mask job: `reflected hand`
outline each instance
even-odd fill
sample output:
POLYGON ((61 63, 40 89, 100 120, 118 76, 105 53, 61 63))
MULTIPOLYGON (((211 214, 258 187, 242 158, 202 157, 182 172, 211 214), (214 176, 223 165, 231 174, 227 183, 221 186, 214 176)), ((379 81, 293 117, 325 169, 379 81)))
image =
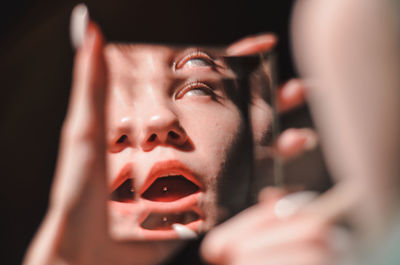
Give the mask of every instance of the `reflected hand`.
MULTIPOLYGON (((299 156, 304 152, 313 149, 317 146, 317 134, 312 130, 307 128, 299 129, 293 129, 291 128, 284 131, 278 138, 276 144, 276 153, 284 160, 289 160, 299 156)), ((288 112, 292 111, 304 104, 305 100, 306 85, 299 79, 291 79, 278 88, 277 95, 277 106, 279 114, 283 115, 288 112)), ((277 38, 274 34, 266 33, 246 37, 230 45, 226 51, 227 55, 232 56, 241 56, 263 52, 267 52, 275 47, 277 43, 277 38)), ((269 104, 259 95, 255 95, 253 99, 251 110, 252 123, 255 142, 262 141, 263 133, 267 128, 263 128, 265 121, 269 119, 265 116, 268 111, 269 104)))

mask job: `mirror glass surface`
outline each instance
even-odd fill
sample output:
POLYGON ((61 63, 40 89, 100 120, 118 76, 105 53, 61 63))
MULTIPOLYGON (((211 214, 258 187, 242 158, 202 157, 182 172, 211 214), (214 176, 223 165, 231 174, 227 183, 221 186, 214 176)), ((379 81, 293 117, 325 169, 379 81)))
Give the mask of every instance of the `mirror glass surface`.
POLYGON ((242 56, 229 56, 225 47, 212 47, 112 43, 107 45, 105 51, 109 74, 109 93, 107 111, 107 156, 108 162, 110 231, 113 238, 124 240, 165 240, 197 237, 255 202, 259 190, 268 183, 274 182, 274 162, 270 148, 276 133, 274 106, 275 83, 274 78, 273 53, 259 53, 242 56), (270 172, 254 174, 259 150, 263 150, 263 163, 269 163, 270 172))

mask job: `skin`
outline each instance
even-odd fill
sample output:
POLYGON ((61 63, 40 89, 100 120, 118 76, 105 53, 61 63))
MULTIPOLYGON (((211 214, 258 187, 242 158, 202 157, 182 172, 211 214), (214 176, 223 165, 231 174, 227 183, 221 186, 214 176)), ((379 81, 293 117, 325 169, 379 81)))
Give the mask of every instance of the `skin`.
MULTIPOLYGON (((183 50, 170 48, 165 46, 109 44, 104 48, 109 70, 109 82, 110 92, 107 112, 108 116, 108 145, 109 184, 115 187, 116 182, 122 182, 117 177, 128 164, 131 168, 130 174, 134 181, 134 187, 138 192, 133 203, 110 202, 111 228, 114 237, 128 239, 178 239, 176 232, 170 228, 164 231, 143 229, 140 224, 145 217, 152 213, 171 213, 193 210, 202 216, 198 223, 190 223, 189 227, 198 233, 208 230, 218 222, 217 194, 219 183, 228 168, 231 173, 227 177, 234 179, 246 178, 249 166, 244 170, 234 164, 237 157, 246 155, 246 144, 243 138, 245 127, 241 111, 231 95, 235 98, 235 77, 231 70, 220 61, 218 69, 213 68, 210 62, 189 48, 183 50), (157 164, 164 163, 163 175, 175 173, 177 169, 171 161, 178 161, 188 170, 181 174, 191 175, 200 187, 200 192, 171 202, 156 202, 139 195, 152 183, 150 173, 157 164), (125 137, 123 142, 116 142, 123 134, 125 137), (175 133, 175 137, 171 137, 171 132, 175 133)), ((246 185, 240 185, 244 190, 237 189, 232 193, 245 195, 246 185)))
MULTIPOLYGON (((123 242, 112 239, 109 234, 106 204, 108 200, 109 187, 121 165, 116 163, 114 169, 111 165, 109 172, 105 166, 107 160, 111 161, 121 153, 135 150, 126 148, 124 152, 108 154, 110 147, 104 144, 110 139, 114 139, 105 124, 107 116, 104 108, 107 97, 113 98, 112 92, 108 91, 107 82, 113 82, 107 74, 109 70, 104 55, 104 42, 100 29, 91 21, 84 42, 76 54, 71 102, 62 132, 61 146, 54 183, 52 188, 50 205, 46 216, 25 257, 24 264, 131 264, 133 260, 137 264, 157 264, 180 249, 182 242, 123 242)), ((194 105, 199 108, 207 102, 212 110, 224 113, 224 117, 236 121, 224 128, 237 135, 241 127, 241 119, 235 106, 228 101, 222 106, 203 99, 199 102, 189 96, 189 100, 185 98, 175 110, 180 115, 180 122, 185 124, 184 131, 180 131, 179 127, 171 127, 182 136, 183 132, 195 143, 206 143, 211 140, 213 144, 221 144, 227 147, 220 153, 216 152, 215 159, 221 163, 233 139, 217 138, 207 138, 191 119, 186 104, 194 105)), ((120 121, 128 114, 132 125, 142 124, 147 130, 137 132, 145 142, 150 127, 145 127, 146 122, 153 120, 161 121, 153 118, 158 115, 171 115, 164 98, 159 93, 163 90, 156 90, 152 87, 145 87, 145 92, 139 95, 145 101, 160 100, 159 114, 148 113, 141 119, 134 119, 131 112, 138 111, 132 106, 127 113, 110 111, 115 121, 120 121)), ((295 106, 299 104, 296 96, 280 97, 280 106, 295 106)), ((213 150, 209 142, 192 153, 193 157, 205 159, 206 149, 213 150)), ((210 176, 217 177, 221 168, 212 162, 204 168, 210 176)), ((205 246, 202 253, 206 259, 220 264, 218 259, 210 258, 211 252, 205 246)), ((137 167, 141 172, 134 173, 139 176, 149 170, 150 165, 144 163, 142 168, 137 167)), ((182 146, 180 142, 171 142, 172 153, 179 154, 176 147, 182 146)), ((165 150, 166 142, 155 146, 146 147, 155 150, 165 150)), ((265 124, 254 131, 261 136, 269 124, 265 124)), ((261 46, 272 47, 276 43, 270 39, 261 46)), ((262 208, 271 208, 276 196, 270 202, 263 204, 262 208)), ((266 107, 262 99, 255 108, 266 107)), ((261 137, 255 137, 255 144, 261 145, 261 137)), ((300 133, 296 139, 305 138, 305 134, 300 133)), ((220 120, 214 120, 215 124, 221 126, 220 120)), ((290 149, 291 138, 285 148, 290 149)), ((138 147, 140 143, 134 141, 133 146, 138 147)), ((192 157, 186 163, 192 166, 192 157)), ((154 85, 161 85, 156 79, 154 85)), ((122 124, 112 124, 117 128, 122 124)), ((132 97, 139 96, 132 92, 132 97)), ((285 91, 284 85, 281 91, 285 91)))

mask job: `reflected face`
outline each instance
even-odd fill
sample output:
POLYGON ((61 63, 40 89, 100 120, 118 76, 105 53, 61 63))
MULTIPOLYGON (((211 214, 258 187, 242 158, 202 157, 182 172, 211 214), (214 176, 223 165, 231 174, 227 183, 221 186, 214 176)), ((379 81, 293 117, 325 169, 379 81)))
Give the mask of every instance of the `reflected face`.
MULTIPOLYGON (((221 218, 218 206, 220 185, 230 185, 239 179, 248 178, 249 164, 242 158, 249 155, 245 152, 249 146, 244 117, 237 102, 240 97, 236 76, 214 52, 191 48, 187 49, 171 48, 164 46, 110 44, 105 50, 109 73, 108 134, 108 162, 110 194, 109 207, 111 234, 119 239, 171 239, 178 238, 178 234, 173 228, 173 224, 179 224, 198 234, 211 228, 221 218)), ((238 187, 227 187, 235 193, 231 201, 242 200, 247 191, 247 185, 235 185, 238 187)))

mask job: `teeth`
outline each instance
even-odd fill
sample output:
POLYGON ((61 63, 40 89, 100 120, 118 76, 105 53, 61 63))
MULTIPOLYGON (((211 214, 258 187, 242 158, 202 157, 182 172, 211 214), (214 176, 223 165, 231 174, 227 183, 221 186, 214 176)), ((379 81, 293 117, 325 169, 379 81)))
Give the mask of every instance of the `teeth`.
POLYGON ((195 232, 189 228, 181 224, 178 224, 176 223, 172 225, 173 228, 177 233, 180 239, 193 239, 197 238, 197 236, 196 232, 195 232))

